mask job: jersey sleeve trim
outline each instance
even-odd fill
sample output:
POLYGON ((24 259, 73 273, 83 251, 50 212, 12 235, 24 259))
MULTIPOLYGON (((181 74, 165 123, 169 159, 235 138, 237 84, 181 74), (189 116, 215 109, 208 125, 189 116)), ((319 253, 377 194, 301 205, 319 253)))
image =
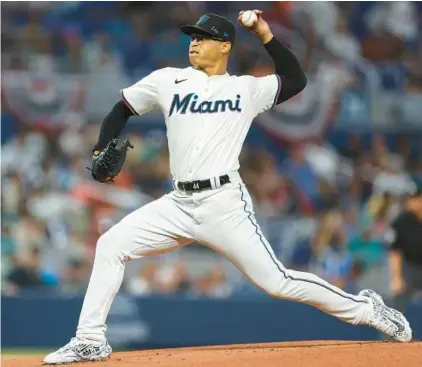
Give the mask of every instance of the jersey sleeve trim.
POLYGON ((129 110, 135 115, 139 115, 139 113, 137 113, 137 112, 131 105, 125 97, 122 89, 120 92, 120 94, 121 98, 124 103, 129 110))
POLYGON ((274 107, 278 102, 280 95, 282 87, 282 82, 281 77, 277 74, 274 75, 276 76, 278 85, 276 94, 275 95, 272 107, 274 107))

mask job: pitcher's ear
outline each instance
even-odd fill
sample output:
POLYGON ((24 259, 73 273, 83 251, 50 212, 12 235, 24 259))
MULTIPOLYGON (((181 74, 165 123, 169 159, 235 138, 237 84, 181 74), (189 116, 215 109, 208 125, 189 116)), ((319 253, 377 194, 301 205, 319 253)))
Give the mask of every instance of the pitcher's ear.
POLYGON ((232 46, 230 42, 226 42, 222 43, 222 45, 221 50, 223 54, 229 54, 231 51, 232 46))

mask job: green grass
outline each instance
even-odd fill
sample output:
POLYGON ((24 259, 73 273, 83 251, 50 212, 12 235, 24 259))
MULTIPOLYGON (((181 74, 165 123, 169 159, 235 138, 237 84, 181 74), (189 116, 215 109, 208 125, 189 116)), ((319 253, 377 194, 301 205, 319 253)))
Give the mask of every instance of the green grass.
POLYGON ((2 347, 1 352, 2 359, 4 357, 15 357, 19 356, 34 357, 40 357, 45 355, 51 352, 53 350, 49 349, 50 350, 44 349, 38 349, 16 348, 7 348, 3 349, 2 347))

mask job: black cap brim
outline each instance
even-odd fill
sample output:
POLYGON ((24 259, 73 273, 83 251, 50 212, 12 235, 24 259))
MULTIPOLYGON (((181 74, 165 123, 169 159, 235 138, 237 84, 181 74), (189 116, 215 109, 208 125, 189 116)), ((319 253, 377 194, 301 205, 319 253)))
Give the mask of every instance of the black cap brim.
POLYGON ((209 32, 201 27, 197 25, 184 25, 186 26, 181 26, 180 29, 183 33, 187 35, 195 34, 202 34, 210 36, 214 36, 209 32))
MULTIPOLYGON (((187 35, 198 34, 209 36, 211 37, 220 39, 210 32, 197 25, 184 25, 186 26, 181 26, 180 29, 183 33, 187 35)), ((221 41, 225 41, 225 40, 221 38, 221 41)), ((226 41, 229 42, 231 41, 226 41)))

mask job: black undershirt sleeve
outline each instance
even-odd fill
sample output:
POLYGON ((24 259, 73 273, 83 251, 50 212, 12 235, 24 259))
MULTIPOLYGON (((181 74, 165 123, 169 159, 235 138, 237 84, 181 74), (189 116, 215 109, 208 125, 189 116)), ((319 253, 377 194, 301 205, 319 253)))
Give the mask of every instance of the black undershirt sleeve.
POLYGON ((115 104, 111 110, 104 119, 102 123, 98 140, 94 147, 93 151, 99 150, 99 151, 103 150, 106 146, 112 139, 117 138, 123 129, 126 124, 129 117, 133 115, 129 108, 125 105, 123 101, 120 101, 115 104))
POLYGON ((282 85, 280 94, 276 103, 277 104, 284 102, 297 94, 303 90, 307 84, 307 80, 298 60, 290 50, 274 37, 268 42, 264 46, 274 63, 275 67, 275 73, 280 76, 282 85))

